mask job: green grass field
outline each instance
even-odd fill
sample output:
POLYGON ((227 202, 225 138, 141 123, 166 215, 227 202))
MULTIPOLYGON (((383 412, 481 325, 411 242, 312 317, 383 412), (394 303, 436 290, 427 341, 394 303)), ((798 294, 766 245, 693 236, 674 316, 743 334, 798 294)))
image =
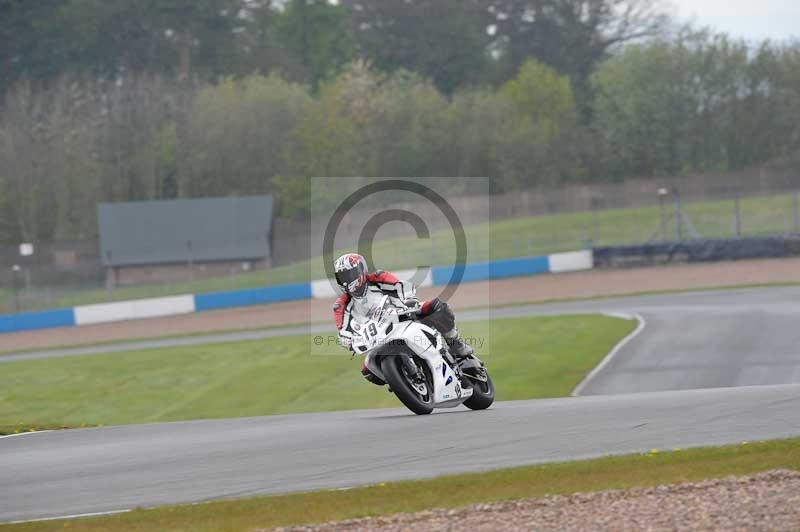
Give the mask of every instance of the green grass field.
MULTIPOLYGON (((646 207, 548 215, 494 221, 484 224, 465 227, 471 261, 527 256, 582 249, 595 245, 613 245, 645 242, 653 237, 660 238, 661 212, 658 207, 646 207)), ((211 279, 115 289, 112 300, 122 300, 187 293, 202 293, 307 281, 325 277, 320 260, 313 260, 261 271, 211 279)), ((413 238, 394 239, 376 242, 373 254, 378 267, 385 269, 413 268, 421 264, 441 265, 454 263, 454 245, 450 232, 433 232, 430 241, 413 238)), ((742 234, 749 236, 789 233, 793 231, 792 194, 745 198, 740 201, 742 234)), ((683 210, 701 237, 735 237, 734 201, 726 200, 686 203, 683 210)), ((84 289, 45 297, 38 293, 22 300, 26 309, 63 307, 108 301, 109 295, 104 289, 84 289)), ((12 295, 0 293, 0 309, 13 310, 12 295)), ((670 239, 674 238, 674 222, 668 221, 666 228, 670 239)), ((666 209, 667 216, 673 213, 669 205, 666 209)))
MULTIPOLYGON (((340 356, 311 356, 309 336, 296 336, 257 341, 150 350, 108 355, 97 355, 4 363, 0 375, 0 433, 11 433, 39 427, 125 424, 368 408, 402 406, 386 389, 366 383, 360 375, 360 360, 343 352, 340 356)), ((499 400, 565 396, 633 326, 635 322, 603 316, 573 316, 524 318, 462 323, 463 334, 488 339, 481 351, 494 379, 499 400)))
POLYGON ((547 495, 653 486, 662 484, 688 482, 731 475, 746 475, 777 468, 800 470, 800 438, 688 450, 663 450, 657 453, 611 457, 582 461, 505 469, 487 472, 447 476, 426 480, 389 483, 347 490, 321 491, 143 510, 112 516, 64 521, 52 521, 4 526, 0 525, 0 529, 27 532, 61 529, 90 532, 111 530, 122 532, 161 530, 198 532, 251 530, 417 511, 433 508, 455 508, 475 503, 541 497, 547 495))
MULTIPOLYGON (((11 363, 5 364, 0 375, 0 433, 9 433, 39 425, 50 427, 134 423, 378 407, 397 407, 400 403, 384 390, 362 381, 358 369, 360 360, 344 356, 310 356, 306 337, 299 336, 267 340, 11 363)), ((2 529, 25 531, 64 529, 83 531, 115 530, 125 532, 152 530, 196 531, 245 530, 441 508, 452 508, 474 503, 691 481, 782 468, 800 470, 800 438, 778 441, 689 450, 664 449, 643 454, 499 470, 416 481, 395 482, 347 490, 321 491, 138 510, 120 515, 72 520, 0 525, 2 529)), ((635 327, 632 321, 597 315, 581 315, 506 319, 462 324, 464 335, 487 338, 483 354, 493 376, 499 400, 565 396, 607 351, 635 327)))

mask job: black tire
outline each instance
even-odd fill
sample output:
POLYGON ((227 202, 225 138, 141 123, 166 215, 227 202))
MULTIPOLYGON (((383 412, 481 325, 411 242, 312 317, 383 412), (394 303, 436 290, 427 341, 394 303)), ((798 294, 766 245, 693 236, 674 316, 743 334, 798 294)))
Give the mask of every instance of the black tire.
POLYGON ((426 385, 428 392, 427 397, 421 396, 411 385, 408 381, 403 370, 403 361, 401 356, 395 355, 384 356, 381 362, 381 369, 388 384, 391 389, 402 403, 410 410, 418 415, 425 415, 430 414, 433 410, 433 388, 430 381, 430 377, 428 372, 423 370, 426 377, 426 385))
POLYGON ((486 409, 493 404, 495 391, 493 383, 487 372, 487 380, 486 382, 470 379, 473 389, 473 393, 463 404, 467 407, 473 410, 481 410, 486 409))

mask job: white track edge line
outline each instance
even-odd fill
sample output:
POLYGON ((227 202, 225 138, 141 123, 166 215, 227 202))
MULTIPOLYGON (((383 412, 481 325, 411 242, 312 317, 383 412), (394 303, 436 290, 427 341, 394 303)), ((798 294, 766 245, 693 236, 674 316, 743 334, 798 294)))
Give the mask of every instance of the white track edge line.
POLYGON ((18 524, 36 522, 49 521, 67 519, 75 519, 80 518, 101 516, 125 513, 133 511, 131 509, 124 509, 120 510, 116 510, 97 512, 67 515, 52 517, 13 521, 0 523, 3 525, 18 524))
POLYGON ((52 430, 43 430, 39 431, 30 431, 24 432, 5 435, 0 435, 0 439, 8 438, 13 437, 28 435, 41 433, 52 432, 52 430))
POLYGON ((639 323, 634 331, 629 334, 619 341, 597 366, 595 366, 592 370, 575 388, 570 395, 574 397, 580 396, 581 392, 596 375, 605 368, 621 349, 642 332, 646 325, 646 321, 642 315, 637 313, 629 314, 614 312, 607 312, 603 315, 626 319, 634 319, 639 323))

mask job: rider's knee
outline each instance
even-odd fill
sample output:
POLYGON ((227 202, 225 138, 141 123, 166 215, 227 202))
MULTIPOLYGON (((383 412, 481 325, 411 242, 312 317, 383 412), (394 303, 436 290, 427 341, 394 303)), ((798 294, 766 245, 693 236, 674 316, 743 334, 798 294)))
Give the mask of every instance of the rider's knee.
POLYGON ((455 328, 455 317, 453 311, 446 302, 436 298, 425 304, 428 306, 427 312, 424 316, 421 321, 426 324, 435 328, 443 334, 447 333, 455 328))

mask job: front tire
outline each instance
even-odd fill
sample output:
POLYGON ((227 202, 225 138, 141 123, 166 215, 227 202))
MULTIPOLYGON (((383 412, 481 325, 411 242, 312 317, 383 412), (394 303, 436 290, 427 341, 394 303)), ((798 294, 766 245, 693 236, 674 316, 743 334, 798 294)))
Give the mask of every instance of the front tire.
POLYGON ((402 357, 398 355, 388 355, 381 360, 381 370, 385 378, 391 389, 402 403, 410 410, 418 415, 425 415, 430 414, 433 410, 433 389, 429 375, 424 366, 420 367, 425 377, 425 386, 427 390, 427 394, 422 394, 412 386, 410 380, 413 376, 406 375, 406 371, 403 363, 402 357))
POLYGON ((487 409, 494 401, 494 386, 490 376, 486 373, 487 378, 486 382, 470 379, 473 389, 473 395, 463 402, 464 406, 473 410, 480 410, 487 409))

